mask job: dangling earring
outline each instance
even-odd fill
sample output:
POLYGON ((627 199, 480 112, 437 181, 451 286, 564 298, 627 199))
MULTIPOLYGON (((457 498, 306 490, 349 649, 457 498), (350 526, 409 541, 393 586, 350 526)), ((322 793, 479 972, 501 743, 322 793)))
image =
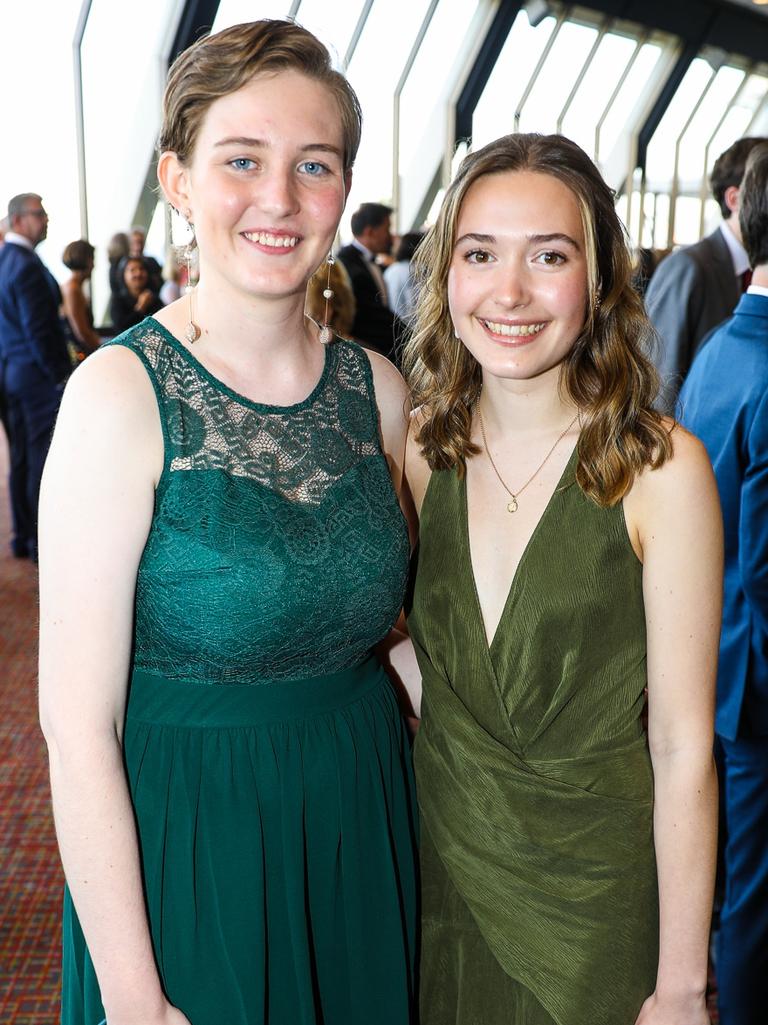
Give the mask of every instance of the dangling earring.
POLYGON ((330 280, 331 268, 335 262, 332 252, 329 252, 326 262, 327 264, 327 276, 326 287, 323 292, 323 296, 325 300, 324 320, 319 335, 319 340, 323 345, 327 345, 333 340, 333 332, 329 324, 329 304, 334 295, 333 291, 330 287, 330 280))
POLYGON ((185 216, 193 233, 193 236, 189 243, 185 246, 183 258, 186 264, 187 270, 187 284, 186 289, 188 297, 188 322, 185 332, 185 337, 191 346, 201 337, 201 330, 194 319, 193 298, 194 288, 192 284, 192 255, 195 248, 194 226, 190 220, 191 212, 187 211, 185 216))

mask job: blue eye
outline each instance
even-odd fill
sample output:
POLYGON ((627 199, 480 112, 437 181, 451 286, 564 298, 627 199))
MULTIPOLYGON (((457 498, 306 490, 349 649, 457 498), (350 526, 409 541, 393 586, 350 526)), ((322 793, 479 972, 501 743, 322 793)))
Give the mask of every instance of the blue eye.
POLYGON ((255 166, 255 162, 249 158, 235 158, 229 162, 234 169, 240 171, 247 171, 252 170, 255 166))
POLYGON ((310 160, 303 162, 300 166, 308 176, 320 176, 329 172, 327 166, 317 161, 310 160))

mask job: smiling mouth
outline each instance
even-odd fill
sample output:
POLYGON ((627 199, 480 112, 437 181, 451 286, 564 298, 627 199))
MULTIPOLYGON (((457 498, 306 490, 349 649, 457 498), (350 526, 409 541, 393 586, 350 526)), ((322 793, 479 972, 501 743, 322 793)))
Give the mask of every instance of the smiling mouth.
POLYGON ((241 232, 242 236, 252 242, 272 248, 290 249, 295 247, 299 241, 299 236, 277 235, 266 232, 241 232))
POLYGON ((547 326, 546 322, 533 323, 527 324, 514 324, 495 322, 488 320, 478 318, 483 326, 491 333, 504 337, 528 337, 538 334, 547 326))

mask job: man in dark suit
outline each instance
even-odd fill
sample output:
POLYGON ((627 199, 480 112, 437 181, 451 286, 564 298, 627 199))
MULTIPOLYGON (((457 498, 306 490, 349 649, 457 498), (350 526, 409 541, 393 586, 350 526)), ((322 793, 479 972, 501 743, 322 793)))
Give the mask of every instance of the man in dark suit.
POLYGON ((341 248, 338 256, 350 278, 356 303, 356 311, 351 333, 354 338, 394 360, 397 347, 403 332, 403 325, 389 307, 382 269, 375 262, 375 256, 389 253, 392 246, 390 223, 392 208, 376 203, 363 203, 351 217, 353 242, 341 248))
POLYGON ((721 1025, 757 1025, 764 1022, 768 1005, 768 142, 751 152, 741 191, 740 222, 744 243, 754 270, 751 283, 730 320, 715 330, 693 364, 680 395, 683 423, 703 440, 714 466, 722 505, 725 531, 725 574, 723 619, 717 689, 716 734, 722 747, 721 782, 727 839, 725 851, 725 894, 721 910, 717 967, 721 1025))
POLYGON ((37 506, 40 481, 64 382, 71 368, 59 317, 60 291, 56 281, 34 252, 35 246, 46 237, 48 218, 39 195, 28 193, 11 198, 8 210, 10 227, 0 254, 0 386, 4 392, 10 457, 10 492, 13 528, 12 551, 15 556, 37 558, 37 506))
POLYGON ((745 138, 737 141, 717 158, 710 176, 710 187, 723 215, 723 222, 714 232, 697 243, 676 251, 662 261, 650 280, 645 298, 647 312, 659 337, 655 360, 662 380, 661 407, 674 413, 678 391, 699 348, 710 331, 731 315, 746 284, 749 262, 741 240, 738 216, 739 206, 739 188, 748 156, 755 145, 766 140, 759 138, 745 138))

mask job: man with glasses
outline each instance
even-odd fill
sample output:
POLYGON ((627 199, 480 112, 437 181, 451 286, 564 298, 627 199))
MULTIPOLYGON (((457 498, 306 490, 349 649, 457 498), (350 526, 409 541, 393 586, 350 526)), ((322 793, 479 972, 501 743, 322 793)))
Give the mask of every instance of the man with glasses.
POLYGON ((35 248, 47 235, 48 218, 39 195, 27 193, 12 197, 8 209, 9 229, 0 252, 0 390, 3 394, 11 464, 9 483, 13 526, 12 553, 19 558, 37 558, 37 506, 40 481, 64 382, 71 369, 65 339, 59 319, 60 291, 55 279, 35 253, 35 248))

